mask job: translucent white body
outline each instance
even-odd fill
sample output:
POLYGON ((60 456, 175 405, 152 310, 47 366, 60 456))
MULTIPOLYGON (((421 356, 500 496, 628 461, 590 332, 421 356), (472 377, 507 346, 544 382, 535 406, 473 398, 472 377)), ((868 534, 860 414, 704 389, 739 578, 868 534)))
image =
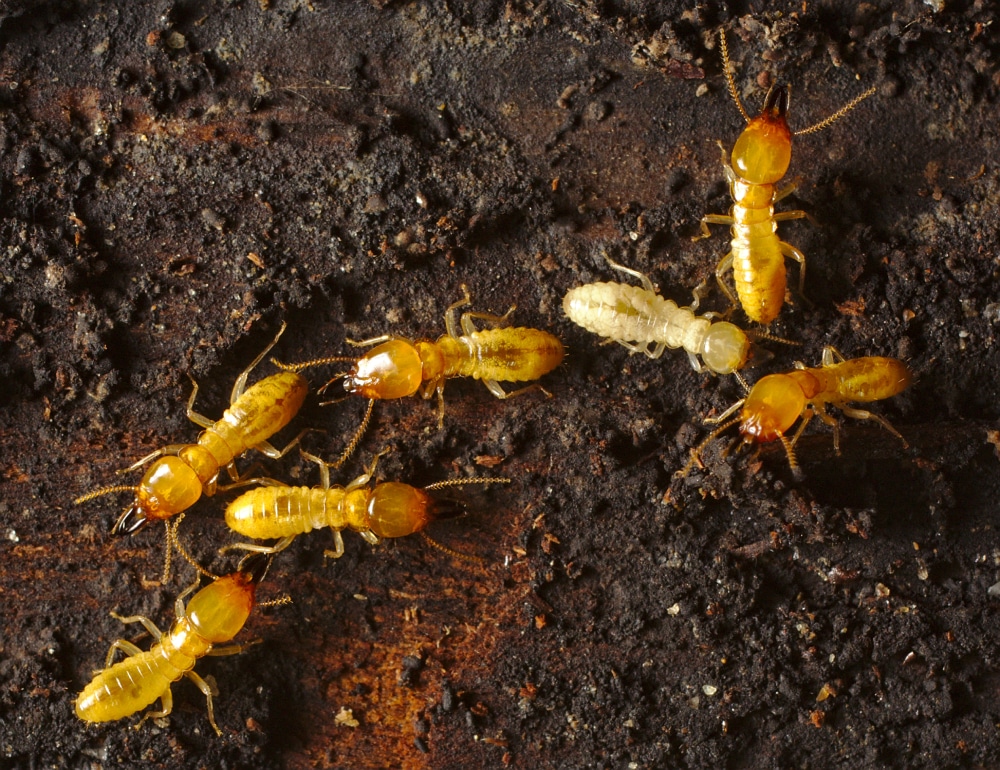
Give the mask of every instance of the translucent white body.
MULTIPOLYGON (((709 317, 696 315, 691 307, 682 307, 656 293, 651 286, 641 287, 614 282, 598 282, 571 289, 564 298, 563 309, 568 318, 589 331, 620 343, 634 352, 640 351, 652 358, 658 358, 666 348, 683 348, 688 354, 693 367, 699 372, 704 368, 719 374, 729 374, 746 364, 750 343, 743 330, 727 322, 714 322, 709 317)), ((649 281, 644 275, 628 270, 644 279, 644 284, 649 281)))

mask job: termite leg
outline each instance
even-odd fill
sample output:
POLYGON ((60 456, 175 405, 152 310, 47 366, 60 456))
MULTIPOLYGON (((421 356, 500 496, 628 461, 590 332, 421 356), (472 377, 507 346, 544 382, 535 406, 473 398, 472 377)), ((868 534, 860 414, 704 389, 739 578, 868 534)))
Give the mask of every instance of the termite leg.
POLYGON ((218 551, 221 553, 235 549, 243 550, 261 554, 272 555, 286 549, 294 539, 296 535, 290 535, 279 540, 272 546, 267 546, 255 543, 234 543, 225 546, 218 551))
POLYGON ((715 224, 732 226, 736 223, 734 219, 731 215, 713 214, 709 214, 701 217, 700 224, 701 234, 692 238, 692 241, 702 240, 711 236, 711 232, 708 225, 715 224))
POLYGON ((614 340, 631 352, 636 353, 641 352, 653 359, 659 358, 666 348, 665 343, 659 343, 650 351, 650 343, 634 343, 623 340, 614 340))
POLYGON ((868 411, 845 406, 840 407, 844 414, 855 419, 864 420, 872 420, 878 423, 887 430, 896 436, 903 442, 904 448, 908 448, 909 445, 905 438, 884 418, 868 411))
POLYGON ((734 256, 731 251, 717 264, 716 273, 717 283, 732 305, 735 306, 739 303, 736 296, 733 292, 726 284, 723 277, 725 273, 733 268, 734 256))
MULTIPOLYGON (((790 448, 794 446, 811 420, 815 413, 812 408, 808 408, 803 412, 801 421, 793 437, 789 443, 790 448)), ((823 414, 827 414, 824 411, 823 414)))
POLYGON ((173 444, 161 448, 145 456, 128 467, 117 472, 119 475, 128 473, 136 470, 151 461, 165 455, 175 455, 187 445, 181 444, 173 444))
POLYGON ((184 601, 191 593, 198 589, 200 580, 196 579, 194 583, 189 586, 179 595, 175 601, 175 617, 179 619, 187 617, 185 604, 184 601))
POLYGON ((842 353, 836 348, 832 346, 825 346, 823 350, 821 362, 823 366, 830 366, 838 362, 845 362, 846 360, 842 353))
POLYGON ((512 398, 533 391, 541 391, 546 397, 551 398, 552 394, 537 383, 520 388, 510 392, 505 392, 499 382, 492 380, 481 380, 495 397, 502 400, 512 398))
POLYGON ((471 298, 467 288, 464 284, 461 287, 463 294, 463 298, 453 303, 446 309, 444 317, 447 336, 454 338, 460 337, 458 331, 459 326, 456 322, 456 314, 458 309, 471 304, 471 298))
POLYGON ((162 635, 162 633, 152 620, 144 616, 139 615, 127 616, 122 616, 112 611, 109 615, 124 624, 141 623, 147 631, 155 640, 159 641, 162 635))
MULTIPOLYGON (((154 711, 146 712, 133 729, 138 730, 147 719, 157 719, 165 717, 172 713, 173 704, 172 701, 172 692, 168 686, 161 695, 159 699, 162 707, 160 711, 154 711)), ((211 720, 214 728, 214 721, 212 721, 211 708, 209 710, 211 720)), ((189 672, 187 676, 192 676, 194 672, 189 672)), ((221 734, 216 727, 217 734, 221 734)))
MULTIPOLYGON (((785 242, 779 241, 779 247, 783 256, 790 258, 798 262, 800 266, 799 273, 799 292, 805 300, 804 285, 806 266, 806 260, 804 254, 797 248, 785 242)), ((784 212, 787 213, 798 213, 796 212, 784 212)))
POLYGON ((703 420, 707 424, 716 424, 724 422, 743 406, 745 399, 740 399, 726 409, 723 413, 716 417, 708 417, 703 420))
POLYGON ((243 393, 245 389, 247 380, 250 373, 270 351, 276 345, 286 328, 287 324, 283 322, 278 332, 275 337, 271 342, 250 364, 239 376, 235 382, 231 392, 230 403, 234 403, 243 393))
POLYGON ((809 214, 803 210, 793 210, 791 211, 776 212, 772 217, 772 221, 778 222, 783 221, 787 221, 806 218, 809 218, 809 214))
POLYGON ((393 335, 385 334, 380 336, 359 341, 349 339, 345 339, 345 342, 349 345, 355 347, 367 347, 379 344, 393 339, 393 335))
POLYGON ((492 328, 502 328, 508 326, 510 317, 516 309, 516 305, 512 305, 505 314, 501 316, 480 312, 466 312, 461 315, 460 323, 463 332, 467 335, 472 335, 478 331, 474 325, 472 319, 478 319, 490 324, 492 328))
MULTIPOLYGON (((200 676, 193 671, 188 671, 185 675, 191 680, 206 697, 209 722, 219 737, 223 734, 215 721, 213 703, 213 695, 218 693, 216 688, 200 676)), ((163 702, 163 711, 153 714, 149 714, 144 718, 166 716, 172 709, 171 697, 169 687, 161 698, 163 702)))
POLYGON ((226 645, 219 647, 215 647, 206 654, 209 656, 227 656, 239 654, 249 648, 262 642, 262 639, 254 639, 246 642, 226 645))
POLYGON ((632 276, 638 280, 644 289, 652 293, 657 293, 653 284, 647 275, 639 271, 629 268, 614 261, 605 253, 603 255, 609 266, 614 269, 632 276))
MULTIPOLYGON (((124 639, 119 639, 112 643, 106 658, 105 665, 105 669, 112 665, 116 651, 120 651, 127 657, 132 657, 141 654, 143 651, 136 645, 124 639)), ((99 670, 94 673, 101 673, 99 670)))
POLYGON ((209 418, 194 411, 194 406, 199 387, 198 383, 192 375, 188 372, 188 376, 191 381, 193 388, 187 404, 186 415, 190 421, 203 428, 209 428, 216 422, 209 418))
MULTIPOLYGON (((697 310, 700 305, 701 300, 708 295, 709 291, 708 284, 708 279, 706 278, 696 285, 696 286, 692 292, 692 301, 689 307, 693 314, 697 310)), ((706 317, 715 317, 716 313, 706 314, 706 317)))
POLYGON ((286 455, 291 449, 298 445, 302 437, 314 429, 308 428, 302 431, 285 446, 280 451, 267 441, 263 441, 255 445, 251 448, 260 452, 269 458, 274 460, 279 459, 286 455))

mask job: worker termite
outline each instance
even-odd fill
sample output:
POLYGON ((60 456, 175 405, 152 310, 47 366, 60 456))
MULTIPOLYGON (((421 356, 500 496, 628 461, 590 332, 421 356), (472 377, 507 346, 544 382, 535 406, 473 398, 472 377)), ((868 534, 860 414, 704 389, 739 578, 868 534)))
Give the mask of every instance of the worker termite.
POLYGON ((457 318, 457 310, 471 303, 469 291, 463 286, 463 298, 446 308, 445 317, 446 334, 434 341, 423 339, 414 341, 393 335, 384 335, 359 342, 347 341, 354 346, 376 346, 359 358, 339 356, 322 358, 294 364, 273 363, 287 371, 297 372, 309 367, 339 362, 351 362, 351 368, 330 380, 324 388, 338 382, 346 394, 357 394, 369 400, 369 406, 361 425, 337 465, 341 463, 352 453, 367 426, 375 400, 396 399, 419 393, 426 400, 437 394, 439 409, 439 427, 443 427, 444 409, 443 391, 446 379, 463 376, 481 380, 495 397, 504 400, 536 389, 549 397, 552 395, 537 383, 507 393, 500 382, 524 382, 536 379, 548 373, 560 363, 564 354, 563 344, 555 337, 544 331, 523 327, 512 328, 506 325, 516 306, 512 307, 502 316, 467 311, 457 318), (493 328, 479 331, 474 327, 473 318, 492 324, 493 328))
POLYGON ((831 346, 823 350, 821 367, 811 368, 798 363, 796 369, 786 373, 767 375, 754 384, 745 398, 736 402, 718 417, 708 421, 721 424, 692 451, 690 459, 678 475, 685 477, 699 460, 703 448, 731 426, 738 423, 743 444, 760 443, 780 440, 784 446, 793 474, 800 474, 793 447, 814 415, 833 428, 835 451, 839 454, 839 424, 825 409, 828 404, 838 408, 849 417, 877 422, 908 445, 900 433, 884 418, 870 412, 848 406, 848 402, 871 402, 892 397, 906 389, 912 381, 912 373, 904 362, 889 357, 864 357, 847 360, 831 346), (801 416, 801 422, 790 441, 785 434, 801 416), (731 418, 738 409, 739 415, 731 418))
POLYGON ((175 603, 176 621, 164 635, 150 619, 139 615, 124 617, 112 612, 113 617, 124 623, 141 623, 156 641, 150 649, 144 652, 134 644, 122 639, 115 641, 109 650, 104 669, 97 672, 75 701, 75 712, 81 720, 94 723, 118 720, 136 713, 160 699, 162 707, 159 711, 147 713, 138 724, 137 729, 146 719, 165 717, 172 712, 171 684, 186 675, 206 696, 209 721, 218 736, 222 734, 214 718, 213 699, 214 687, 193 671, 196 660, 209 654, 215 656, 237 654, 250 645, 215 646, 231 641, 244 626, 255 604, 255 590, 267 570, 270 559, 253 553, 246 558, 235 572, 218 578, 197 592, 185 608, 184 599, 199 587, 197 582, 180 594, 175 603), (117 650, 128 657, 112 665, 117 650))
POLYGON ((193 411, 198 386, 192 377, 193 388, 187 407, 187 417, 204 429, 194 444, 177 444, 164 447, 144 457, 122 472, 130 472, 156 459, 137 486, 108 486, 79 497, 74 502, 80 504, 99 496, 122 491, 133 492, 135 496, 131 505, 122 512, 110 531, 116 535, 132 534, 151 520, 166 520, 192 506, 202 496, 215 494, 219 472, 225 467, 234 480, 238 478, 233 460, 249 449, 255 449, 272 458, 281 457, 298 442, 298 437, 280 451, 266 441, 287 425, 299 410, 308 391, 308 384, 302 376, 293 372, 283 371, 265 378, 247 389, 246 382, 250 373, 278 341, 285 329, 283 325, 274 339, 237 378, 231 393, 230 406, 218 421, 213 421, 193 411))
POLYGON ((318 464, 321 476, 321 487, 292 487, 271 479, 255 479, 262 485, 241 495, 227 506, 224 519, 232 530, 247 537, 280 540, 274 546, 240 543, 229 547, 272 554, 287 548, 296 536, 320 528, 331 528, 334 539, 334 550, 324 551, 327 557, 339 558, 344 552, 341 530, 352 529, 374 546, 382 538, 398 538, 422 531, 431 521, 458 513, 462 508, 449 500, 434 499, 429 492, 459 485, 501 483, 509 483, 510 479, 497 477, 452 479, 431 484, 421 489, 400 482, 381 482, 369 487, 381 454, 376 456, 369 468, 345 487, 330 485, 329 468, 337 466, 303 451, 302 456, 318 464))
POLYGON ((649 278, 645 274, 608 260, 611 267, 632 276, 640 281, 641 287, 614 282, 597 282, 569 289, 563 300, 563 311, 570 320, 591 332, 615 341, 634 352, 642 352, 651 358, 659 358, 666 348, 684 348, 696 372, 704 368, 719 374, 733 373, 747 363, 751 346, 747 334, 729 322, 711 320, 710 316, 695 316, 699 300, 698 293, 690 307, 680 307, 674 302, 659 295, 649 278))
POLYGON ((778 222, 807 217, 806 212, 799 210, 774 213, 774 204, 797 189, 794 182, 776 191, 775 186, 785 174, 791 161, 791 137, 814 133, 827 127, 851 111, 860 103, 875 93, 876 88, 872 87, 823 120, 803 130, 791 132, 786 121, 790 88, 772 86, 766 94, 760 114, 751 119, 740 99, 732 73, 724 31, 720 29, 720 41, 726 79, 730 93, 747 125, 735 144, 731 156, 731 166, 721 145, 724 171, 734 202, 728 215, 712 214, 704 216, 701 221, 702 237, 709 237, 709 224, 730 225, 732 234, 731 251, 717 264, 716 275, 720 287, 735 305, 737 300, 722 277, 732 268, 737 297, 748 318, 765 326, 775 319, 784 301, 786 282, 785 257, 793 259, 800 264, 800 294, 804 285, 805 257, 799 249, 779 239, 776 231, 778 222))

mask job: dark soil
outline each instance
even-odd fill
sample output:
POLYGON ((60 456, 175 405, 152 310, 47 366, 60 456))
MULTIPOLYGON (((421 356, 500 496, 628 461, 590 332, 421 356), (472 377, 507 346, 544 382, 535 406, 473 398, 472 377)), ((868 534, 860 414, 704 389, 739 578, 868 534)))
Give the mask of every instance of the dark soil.
MULTIPOLYGON (((328 0, 133 2, 0 1, 0 491, 0 766, 7 768, 471 768, 752 768, 997 767, 1000 763, 1000 537, 997 532, 1000 290, 1000 142, 997 19, 989 2, 742 3, 328 0), (480 561, 455 559, 414 536, 374 548, 348 532, 343 559, 324 559, 329 533, 301 537, 276 560, 259 598, 291 597, 294 603, 257 611, 240 638, 263 640, 239 656, 200 661, 197 670, 218 682, 216 739, 197 688, 178 682, 169 720, 86 725, 73 715, 73 700, 118 636, 150 644, 108 612, 145 613, 165 628, 191 569, 161 587, 162 527, 116 541, 106 533, 126 501, 114 495, 74 507, 73 498, 106 484, 135 482, 114 473, 162 445, 193 440, 198 429, 184 417, 192 374, 201 385, 197 410, 219 416, 236 376, 287 321, 277 354, 288 361, 349 352, 345 341, 388 333, 435 337, 465 283, 477 310, 500 313, 516 302, 515 322, 556 332, 570 349, 565 363, 542 382, 554 394, 500 401, 474 380, 448 383, 445 428, 438 432, 433 401, 383 402, 357 456, 336 480, 344 484, 383 447, 382 476, 421 484, 466 475, 509 475, 510 486, 460 490, 471 515, 432 526, 431 537, 480 561), (818 361, 825 344, 848 354, 905 357, 919 377, 909 392, 873 407, 902 431, 910 448, 875 424, 844 419, 841 456, 834 455, 830 429, 812 425, 797 448, 806 479, 795 481, 779 445, 725 455, 726 440, 707 448, 704 470, 674 479, 711 416, 741 396, 737 381, 694 372, 681 352, 654 361, 600 341, 561 317, 561 296, 573 285, 611 278, 601 252, 650 274, 665 295, 684 303, 728 248, 724 228, 694 244, 700 216, 729 208, 716 139, 730 147, 743 123, 725 88, 714 30, 725 25, 743 98, 755 110, 770 80, 792 84, 792 128, 816 123, 873 83, 879 94, 822 133, 796 140, 791 172, 802 184, 779 208, 804 208, 818 220, 782 223, 780 234, 807 254, 806 303, 796 291, 770 332, 796 341, 748 376, 818 361)), ((229 570, 223 494, 200 502, 181 526, 181 539, 214 571, 229 570)), ((363 414, 358 400, 323 408, 312 398, 287 436, 309 425, 308 449, 335 458, 363 414)), ((315 485, 316 467, 292 454, 266 474, 315 485)), ((707 304, 726 310, 718 290, 707 304)))

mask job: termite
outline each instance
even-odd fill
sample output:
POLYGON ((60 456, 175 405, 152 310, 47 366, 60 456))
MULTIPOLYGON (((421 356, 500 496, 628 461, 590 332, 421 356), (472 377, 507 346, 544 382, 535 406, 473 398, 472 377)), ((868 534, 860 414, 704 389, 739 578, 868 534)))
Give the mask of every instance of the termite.
POLYGON ((367 427, 375 400, 398 399, 418 393, 426 400, 436 394, 438 399, 439 427, 443 427, 444 411, 443 391, 446 379, 463 376, 481 380, 495 397, 505 399, 535 390, 552 395, 537 383, 507 392, 500 382, 525 382, 539 378, 552 370, 563 360, 564 348, 558 339, 545 331, 524 327, 511 328, 507 324, 516 306, 512 306, 503 316, 467 311, 457 318, 457 310, 471 303, 469 291, 463 286, 463 298, 449 306, 444 315, 446 334, 434 341, 423 339, 414 341, 393 335, 384 335, 358 342, 348 340, 349 344, 360 347, 375 346, 362 357, 327 357, 294 364, 284 364, 273 359, 274 364, 287 371, 297 372, 309 367, 338 362, 351 362, 351 368, 330 380, 324 388, 338 382, 346 394, 358 394, 370 401, 362 423, 339 462, 343 462, 353 451, 367 427), (492 324, 493 328, 477 331, 473 318, 492 324))
POLYGON ((730 374, 743 367, 748 361, 751 345, 747 335, 732 323, 712 320, 710 315, 694 315, 699 303, 698 293, 690 307, 682 307, 658 294, 650 279, 645 274, 608 260, 610 266, 639 280, 641 287, 615 282, 597 282, 569 289, 563 300, 563 311, 570 320, 591 332, 615 341, 634 352, 642 352, 651 358, 659 358, 666 348, 684 348, 695 371, 707 370, 719 374, 730 374))
POLYGON ((204 429, 194 444, 168 445, 142 458, 120 473, 127 473, 155 460, 137 486, 108 486, 79 497, 74 502, 80 504, 99 496, 122 491, 134 492, 134 501, 121 514, 111 529, 113 535, 133 534, 149 521, 161 520, 167 522, 169 518, 190 508, 203 494, 211 496, 215 493, 220 472, 224 467, 235 481, 238 477, 234 460, 249 449, 255 449, 272 458, 280 458, 298 443, 298 437, 280 451, 266 441, 287 425, 299 410, 308 391, 308 382, 296 372, 283 371, 265 378, 247 389, 246 382, 250 373, 278 341, 285 329, 284 323, 275 338, 238 377, 232 390, 229 407, 217 422, 195 412, 193 408, 199 386, 192 377, 193 388, 187 407, 187 417, 204 429))
POLYGON ((338 558, 345 553, 341 530, 352 529, 373 545, 378 544, 380 538, 397 538, 420 532, 432 521, 461 511, 462 507, 448 500, 435 499, 429 492, 455 486, 474 484, 509 483, 510 479, 493 477, 450 479, 419 488, 401 482, 380 482, 368 487, 382 453, 376 456, 368 469, 345 487, 330 485, 329 468, 338 466, 303 451, 302 456, 318 464, 321 477, 321 487, 292 487, 272 479, 255 479, 262 485, 241 495, 227 506, 225 514, 226 523, 234 532, 257 539, 280 539, 273 547, 241 542, 228 547, 272 554, 287 548, 297 535, 321 528, 331 528, 335 548, 324 552, 327 557, 338 558))
POLYGON ((826 410, 827 405, 835 406, 849 417, 877 422, 908 445, 904 438, 885 418, 870 412, 849 406, 849 402, 872 402, 892 397, 906 389, 912 381, 912 373, 905 363, 897 359, 885 357, 864 357, 847 360, 832 346, 823 350, 821 367, 809 368, 800 363, 790 372, 765 376, 753 385, 746 397, 733 404, 720 416, 708 421, 721 424, 692 451, 690 459, 679 475, 684 478, 699 460, 703 448, 731 426, 738 423, 743 444, 763 443, 779 440, 783 445, 793 473, 798 476, 800 472, 794 453, 794 446, 814 415, 833 428, 835 452, 840 453, 839 424, 826 410), (791 440, 786 434, 800 417, 801 421, 791 440))
POLYGON ((791 132, 786 119, 789 102, 790 87, 772 86, 767 92, 760 114, 752 119, 741 102, 732 73, 724 30, 720 30, 720 43, 728 89, 747 125, 734 146, 729 163, 721 143, 723 168, 734 203, 728 215, 708 214, 701 219, 702 237, 709 237, 709 224, 730 225, 732 234, 731 251, 717 264, 716 275, 718 284, 734 305, 738 301, 722 277, 732 268, 737 297, 748 318, 763 325, 771 323, 777 316, 784 301, 786 285, 785 257, 799 262, 799 290, 804 287, 806 259, 799 249, 779 239, 776 231, 778 222, 808 217, 805 211, 798 210, 775 213, 773 204, 795 191, 795 182, 777 190, 775 186, 784 176, 791 161, 791 136, 801 136, 817 132, 829 126, 876 92, 875 86, 869 89, 825 119, 803 130, 791 132))
POLYGON ((173 707, 171 685, 186 675, 206 696, 209 721, 218 736, 222 734, 214 718, 213 699, 214 687, 192 670, 200 657, 238 654, 250 644, 228 644, 244 626, 255 604, 255 592, 269 565, 269 558, 253 554, 246 558, 235 572, 218 578, 197 592, 185 607, 184 599, 199 587, 197 581, 180 594, 175 603, 176 620, 165 635, 150 619, 139 615, 124 617, 112 612, 111 616, 126 624, 141 623, 156 641, 147 652, 122 638, 110 646, 104 669, 97 672, 75 701, 75 713, 82 720, 95 723, 119 720, 138 712, 160 699, 162 709, 147 713, 135 727, 139 728, 146 719, 166 717, 173 707), (119 662, 111 664, 118 651, 128 656, 119 662))

